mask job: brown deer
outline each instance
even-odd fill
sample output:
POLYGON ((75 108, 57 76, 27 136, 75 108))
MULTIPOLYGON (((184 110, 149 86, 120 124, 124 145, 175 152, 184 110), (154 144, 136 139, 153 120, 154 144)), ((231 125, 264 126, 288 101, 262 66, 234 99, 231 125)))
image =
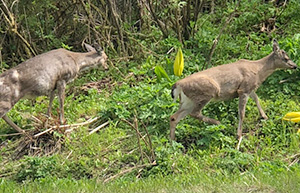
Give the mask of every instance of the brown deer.
POLYGON ((175 128, 179 121, 188 115, 210 124, 220 124, 220 122, 214 119, 203 116, 201 111, 206 104, 212 100, 221 101, 239 97, 239 108, 238 112, 239 116, 239 122, 237 132, 239 141, 237 148, 239 149, 242 138, 242 125, 245 114, 245 108, 249 95, 255 102, 261 115, 264 119, 268 118, 262 109, 255 91, 267 77, 273 73, 277 69, 296 69, 297 65, 290 59, 285 51, 280 49, 276 40, 273 40, 273 52, 267 56, 259 60, 253 61, 243 59, 236 62, 218 66, 196 73, 178 81, 173 85, 171 94, 175 101, 179 96, 180 102, 180 106, 178 111, 170 117, 170 136, 171 140, 175 140, 175 128))
POLYGON ((47 111, 47 115, 50 116, 52 103, 54 98, 55 90, 57 90, 60 107, 60 123, 64 123, 64 101, 66 84, 74 80, 79 73, 84 70, 91 67, 95 67, 101 64, 106 70, 108 67, 106 63, 107 56, 97 43, 95 48, 88 44, 84 44, 88 52, 84 53, 79 53, 66 50, 61 48, 38 55, 6 71, 0 75, 0 118, 2 118, 17 131, 24 133, 22 129, 9 119, 6 114, 21 98, 35 98, 38 96, 49 96, 49 106, 47 111))

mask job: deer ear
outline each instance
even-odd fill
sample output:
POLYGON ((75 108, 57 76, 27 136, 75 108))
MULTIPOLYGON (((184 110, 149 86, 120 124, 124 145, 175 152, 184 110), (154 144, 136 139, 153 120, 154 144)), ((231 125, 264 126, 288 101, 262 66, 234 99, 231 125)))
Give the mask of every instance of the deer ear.
POLYGON ((273 52, 279 53, 277 52, 280 50, 279 45, 276 39, 274 39, 273 42, 273 52))
POLYGON ((93 44, 95 49, 100 56, 103 50, 99 44, 97 43, 95 43, 93 44))
POLYGON ((84 45, 86 49, 88 52, 95 51, 96 51, 96 49, 90 45, 86 43, 84 43, 84 45))

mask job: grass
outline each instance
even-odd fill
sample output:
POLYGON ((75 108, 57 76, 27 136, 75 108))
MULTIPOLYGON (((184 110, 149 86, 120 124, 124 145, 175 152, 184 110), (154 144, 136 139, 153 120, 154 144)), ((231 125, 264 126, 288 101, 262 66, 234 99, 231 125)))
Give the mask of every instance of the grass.
MULTIPOLYGON (((243 124, 244 137, 239 151, 236 150, 236 131, 238 123, 238 101, 234 100, 209 104, 202 110, 205 115, 220 120, 222 124, 216 126, 208 125, 187 117, 179 123, 176 129, 177 142, 169 143, 169 118, 178 108, 179 103, 172 103, 170 92, 172 84, 164 79, 158 81, 154 71, 155 65, 159 64, 168 70, 171 83, 179 79, 172 74, 172 56, 166 55, 160 58, 150 56, 143 61, 133 61, 114 64, 115 67, 104 73, 100 70, 94 70, 80 77, 68 86, 65 104, 65 116, 69 124, 82 122, 91 117, 100 117, 95 123, 74 129, 72 133, 68 135, 58 131, 45 135, 46 140, 21 149, 22 156, 15 155, 20 145, 26 144, 26 140, 18 136, 2 136, 13 131, 4 121, 0 121, 0 192, 198 192, 300 192, 300 169, 299 158, 300 136, 297 131, 299 125, 281 120, 285 113, 292 111, 300 111, 299 103, 300 89, 297 75, 299 71, 282 71, 276 72, 264 82, 257 92, 269 120, 261 120, 254 102, 250 99, 246 108, 246 117, 243 124), (45 149, 50 141, 61 143, 56 152, 36 155, 34 149, 45 149), (89 131, 109 120, 109 125, 96 133, 89 135, 89 131), (95 81, 99 84, 93 89, 83 89, 82 84, 95 81), (146 167, 134 167, 150 164, 155 159, 156 166, 146 167), (113 176, 118 176, 107 183, 103 182, 113 176), (279 84, 280 80, 287 80, 284 84, 279 84), (28 153, 27 149, 33 149, 33 153, 28 153), (129 169, 132 172, 123 172, 129 169), (120 70, 124 76, 119 75, 120 70)), ((256 40, 242 34, 234 36, 224 31, 213 59, 216 64, 227 63, 241 54, 243 58, 259 57, 271 51, 271 45, 264 45, 271 38, 258 36, 256 40), (251 52, 244 51, 246 45, 251 52), (232 45, 227 45, 230 41, 232 45)), ((201 30, 214 32, 201 35, 195 40, 191 42, 193 49, 184 50, 186 65, 184 71, 184 76, 197 71, 205 61, 205 50, 209 51, 216 29, 211 22, 204 22, 201 30)), ((47 108, 48 102, 47 97, 40 97, 33 107, 28 99, 20 101, 9 113, 14 122, 26 129, 33 130, 32 122, 24 113, 40 118, 47 108)), ((282 44, 292 45, 297 51, 300 44, 300 39, 289 37, 282 44)), ((53 105, 54 118, 58 115, 58 102, 56 98, 53 105)), ((162 47, 167 50, 174 45, 169 44, 162 47)), ((299 62, 295 54, 295 63, 299 62)))
POLYGON ((43 193, 52 192, 106 192, 110 193, 117 192, 132 192, 139 193, 154 192, 158 193, 167 192, 189 193, 216 192, 226 192, 230 193, 241 192, 288 192, 290 193, 299 191, 300 185, 300 170, 295 171, 286 171, 276 175, 272 175, 261 172, 245 172, 241 174, 226 174, 213 171, 204 171, 184 173, 180 174, 165 176, 154 176, 144 179, 136 179, 128 180, 120 179, 116 181, 104 184, 96 179, 85 179, 77 180, 65 178, 64 179, 60 179, 49 177, 32 182, 30 181, 26 181, 20 184, 4 179, 0 180, 0 192, 39 192, 43 193))
MULTIPOLYGON (((247 106, 247 112, 244 124, 244 137, 240 151, 235 150, 236 143, 237 111, 237 100, 210 104, 203 111, 209 116, 216 116, 223 124, 216 126, 211 126, 197 121, 191 118, 187 118, 180 122, 176 131, 177 143, 170 144, 168 140, 168 116, 176 110, 178 105, 170 101, 168 82, 157 83, 150 80, 140 82, 131 86, 131 82, 124 83, 112 90, 104 90, 100 93, 93 89, 84 94, 70 94, 66 99, 66 112, 67 118, 70 123, 80 122, 84 120, 83 115, 100 117, 99 121, 93 124, 76 129, 64 142, 61 150, 51 156, 37 156, 29 155, 16 160, 13 159, 16 138, 2 138, 8 145, 1 150, 0 159, 2 163, 0 175, 5 176, 0 181, 0 192, 121 192, 188 192, 297 192, 300 187, 300 167, 298 163, 300 138, 296 131, 298 125, 280 120, 287 111, 299 111, 297 104, 297 98, 290 100, 288 96, 278 92, 272 93, 276 98, 263 95, 267 92, 274 92, 274 88, 263 85, 258 92, 261 96, 261 103, 270 119, 266 121, 260 121, 257 109, 254 102, 250 100, 247 106), (157 165, 153 167, 144 167, 119 176, 111 182, 103 183, 104 180, 129 168, 149 162, 151 155, 151 148, 141 138, 139 143, 136 132, 129 123, 136 124, 143 136, 146 128, 150 134, 157 165), (108 120, 110 125, 93 135, 88 135, 88 131, 108 120)), ((10 113, 20 125, 26 125, 28 120, 19 118, 24 111, 35 113, 35 110, 43 112, 46 108, 47 100, 40 98, 34 108, 28 108, 28 101, 20 101, 10 113)), ((3 132, 8 128, 3 122, 3 132)), ((59 104, 55 101, 54 108, 59 104)), ((80 86, 74 86, 79 90, 80 86)))

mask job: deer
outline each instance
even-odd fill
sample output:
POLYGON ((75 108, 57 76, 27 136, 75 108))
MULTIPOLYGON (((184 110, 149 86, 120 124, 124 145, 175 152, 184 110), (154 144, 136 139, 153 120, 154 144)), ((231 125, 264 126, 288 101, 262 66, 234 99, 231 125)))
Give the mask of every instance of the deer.
POLYGON ((172 88, 171 95, 175 103, 178 97, 180 102, 178 111, 170 117, 170 137, 171 141, 175 140, 175 130, 178 122, 188 115, 201 121, 211 124, 217 125, 221 123, 217 120, 204 116, 201 112, 205 105, 212 101, 223 101, 235 98, 239 98, 238 112, 239 121, 237 131, 238 143, 236 148, 239 149, 242 139, 242 125, 245 115, 246 104, 250 95, 254 101, 262 118, 266 120, 268 119, 260 104, 259 99, 255 91, 266 79, 269 76, 277 69, 296 69, 297 65, 291 60, 285 51, 279 48, 278 42, 274 38, 273 43, 273 51, 268 55, 258 60, 250 60, 242 59, 232 63, 220 65, 195 73, 180 80, 175 83, 172 88))
POLYGON ((56 91, 58 96, 60 113, 59 114, 59 120, 62 125, 64 121, 64 102, 66 85, 72 81, 84 70, 102 65, 105 70, 108 69, 107 61, 108 57, 98 44, 95 44, 94 47, 86 43, 83 43, 87 51, 86 53, 74 52, 61 48, 50 51, 36 56, 25 61, 14 67, 7 70, 0 75, 0 117, 10 126, 20 133, 24 133, 26 132, 17 125, 6 115, 20 99, 34 99, 39 96, 49 96, 49 104, 46 115, 49 117, 51 116, 51 110, 56 91))

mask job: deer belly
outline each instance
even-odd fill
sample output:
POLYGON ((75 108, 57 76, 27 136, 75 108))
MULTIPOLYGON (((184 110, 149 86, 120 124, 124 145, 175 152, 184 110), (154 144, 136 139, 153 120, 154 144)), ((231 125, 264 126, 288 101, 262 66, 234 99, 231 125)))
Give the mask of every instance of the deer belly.
POLYGON ((228 92, 224 93, 220 92, 221 93, 217 96, 213 98, 213 101, 224 101, 236 98, 238 97, 238 93, 236 92, 231 92, 233 93, 228 92))
POLYGON ((37 82, 34 82, 26 88, 23 89, 28 91, 27 92, 23 98, 27 98, 30 99, 35 98, 39 96, 49 96, 52 91, 55 90, 55 85, 48 81, 44 80, 41 80, 37 82))

